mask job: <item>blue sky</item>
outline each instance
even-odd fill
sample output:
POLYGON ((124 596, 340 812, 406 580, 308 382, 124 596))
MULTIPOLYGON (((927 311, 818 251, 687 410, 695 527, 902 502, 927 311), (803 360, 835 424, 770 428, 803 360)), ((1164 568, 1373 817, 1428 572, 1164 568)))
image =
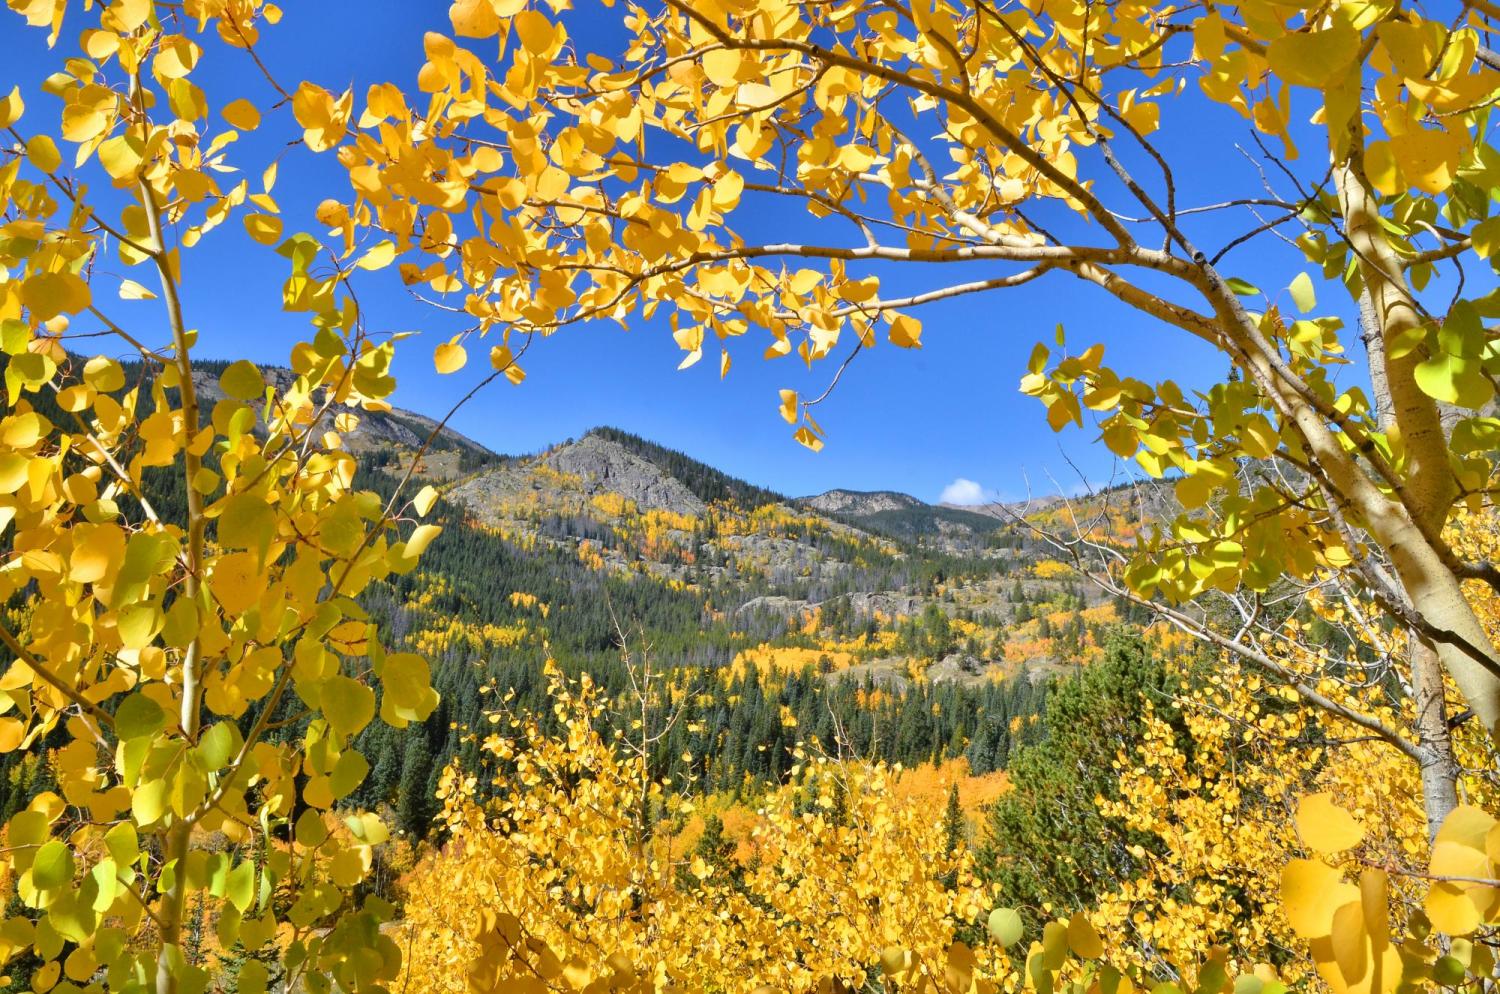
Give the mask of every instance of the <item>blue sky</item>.
MULTIPOLYGON (((1088 429, 1052 433, 1040 405, 1016 390, 1034 343, 1052 340, 1056 324, 1065 324, 1071 347, 1103 341, 1121 371, 1151 381, 1171 377, 1190 387, 1223 375, 1227 363, 1209 348, 1117 304, 1101 292, 1060 274, 1012 291, 970 297, 924 309, 924 347, 915 353, 885 346, 863 353, 817 416, 830 435, 827 447, 815 455, 794 442, 776 410, 779 387, 820 394, 834 368, 826 361, 810 372, 794 357, 762 362, 765 337, 740 340, 729 379, 720 382, 715 354, 685 372, 675 370, 682 354, 663 325, 637 322, 628 333, 610 323, 570 329, 537 343, 525 361, 528 377, 523 386, 494 385, 453 418, 455 428, 504 453, 533 451, 601 424, 613 425, 683 451, 746 479, 795 495, 835 488, 902 490, 933 501, 958 479, 976 484, 967 491, 1013 498, 1077 485, 1070 461, 1097 483, 1123 471, 1088 429)), ((335 91, 388 80, 409 87, 422 61, 422 31, 447 29, 446 4, 293 0, 279 26, 266 30, 260 52, 283 81, 309 78, 335 91)), ((278 308, 284 261, 246 240, 237 224, 212 234, 186 258, 185 309, 205 355, 284 363, 288 346, 307 334, 304 317, 278 308)), ((437 416, 488 369, 482 359, 455 376, 440 377, 431 369, 431 349, 459 328, 447 317, 406 296, 393 269, 363 276, 358 287, 371 330, 421 332, 397 348, 398 404, 437 416)), ((1194 205, 1261 190, 1258 173, 1235 146, 1251 147, 1246 122, 1219 108, 1210 109, 1190 93, 1165 109, 1162 145, 1178 167, 1180 204, 1194 205)), ((55 125, 59 102, 34 91, 59 54, 72 50, 81 23, 75 9, 55 52, 46 52, 45 34, 0 11, 0 93, 19 83, 29 95, 24 132, 55 125)), ((289 231, 318 229, 311 208, 326 195, 347 200, 347 186, 335 164, 299 151, 285 158, 276 192, 289 231)), ((275 97, 245 56, 215 46, 195 78, 217 106, 241 96, 265 108, 275 97)), ((1300 256, 1272 238, 1231 254, 1223 269, 1269 289, 1285 286, 1300 267, 1300 256)), ((581 46, 612 53, 607 26, 616 14, 586 2, 566 20, 581 46)), ((849 235, 794 211, 763 218, 767 229, 844 243, 849 235)), ((250 164, 288 138, 293 123, 284 111, 243 146, 236 160, 250 164)), ((114 307, 152 341, 164 337, 154 302, 114 307)), ((1213 248, 1255 223, 1242 214, 1231 224, 1201 223, 1194 235, 1213 248)), ((930 270, 889 280, 886 293, 932 287, 942 274, 930 270)), ((1086 149, 1081 154, 1083 175, 1101 177, 1104 163, 1086 149)), ((1306 159, 1321 159, 1315 139, 1303 146, 1306 159)))

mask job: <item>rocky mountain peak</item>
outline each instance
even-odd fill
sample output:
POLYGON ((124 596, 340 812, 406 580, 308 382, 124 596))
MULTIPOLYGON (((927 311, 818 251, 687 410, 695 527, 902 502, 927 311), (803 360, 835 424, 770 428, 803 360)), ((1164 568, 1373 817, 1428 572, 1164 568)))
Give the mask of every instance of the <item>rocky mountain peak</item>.
POLYGON ((684 514, 700 515, 706 508, 705 503, 684 484, 651 462, 631 452, 621 444, 591 432, 582 438, 554 449, 542 457, 542 463, 553 469, 580 478, 586 493, 614 492, 630 500, 643 510, 661 510, 684 514))
POLYGON ((857 491, 842 489, 835 489, 804 499, 804 505, 826 514, 866 515, 884 512, 907 510, 924 506, 922 501, 907 494, 890 491, 857 491))

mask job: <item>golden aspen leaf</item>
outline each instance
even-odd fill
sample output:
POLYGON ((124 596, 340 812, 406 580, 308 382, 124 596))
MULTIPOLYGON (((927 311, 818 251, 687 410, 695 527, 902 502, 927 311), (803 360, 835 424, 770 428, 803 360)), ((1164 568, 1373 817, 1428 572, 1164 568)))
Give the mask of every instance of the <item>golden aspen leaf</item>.
POLYGON ((516 15, 511 24, 524 48, 534 55, 541 56, 550 51, 556 40, 557 28, 546 16, 537 11, 528 9, 516 15))
POLYGON ((702 57, 702 64, 706 75, 710 81, 720 86, 729 86, 735 83, 737 74, 743 62, 743 56, 740 51, 728 48, 721 48, 705 53, 702 57))
POLYGON ((1363 839, 1364 830, 1357 820, 1345 810, 1333 803, 1332 795, 1327 792, 1303 796, 1299 801, 1296 817, 1297 828, 1304 843, 1310 848, 1325 854, 1337 853, 1354 847, 1363 839))
POLYGON ((814 452, 820 451, 824 446, 823 440, 816 435, 810 428, 804 426, 798 428, 794 435, 795 440, 807 448, 814 452))
POLYGON ((360 268, 371 271, 377 271, 390 265, 397 253, 395 243, 389 240, 383 240, 366 251, 355 264, 360 268))
POLYGON ((134 181, 143 162, 142 153, 142 146, 138 138, 131 135, 119 135, 108 139, 101 143, 98 149, 99 162, 111 177, 120 182, 134 181))
POLYGON ((50 137, 44 134, 37 134, 26 142, 26 151, 28 160, 38 169, 46 173, 53 173, 60 167, 62 159, 56 145, 50 137))
POLYGON ((381 717, 386 723, 397 728, 404 728, 409 722, 425 720, 438 705, 438 694, 431 689, 429 664, 422 657, 408 652, 387 656, 380 674, 382 683, 381 717))
POLYGON ((42 273, 31 276, 24 281, 21 288, 21 300, 38 321, 47 321, 61 314, 76 314, 86 309, 92 301, 90 287, 76 274, 67 271, 58 273, 42 273))
POLYGON ((486 38, 491 37, 499 31, 501 19, 493 4, 488 0, 457 0, 449 7, 449 18, 457 37, 486 38))
POLYGON ((280 218, 273 215, 257 213, 244 215, 243 222, 247 232, 253 240, 262 245, 273 245, 280 239, 282 232, 282 222, 280 218))
POLYGON ((123 367, 115 360, 101 355, 91 359, 85 364, 83 374, 85 382, 94 389, 102 393, 110 393, 122 389, 126 383, 123 367))
POLYGON ((1361 900, 1358 887, 1343 880, 1342 873, 1318 860, 1298 859, 1289 862, 1282 872, 1281 895, 1288 920, 1299 935, 1307 939, 1321 938, 1330 934, 1334 913, 1344 905, 1361 900))
POLYGON ((157 298, 157 294, 134 280, 126 279, 121 282, 119 293, 120 298, 126 300, 151 300, 157 298))
POLYGON ((427 547, 442 531, 441 526, 428 524, 417 526, 405 544, 406 555, 410 558, 417 558, 424 552, 427 547))
POLYGON ((293 96, 292 105, 294 117, 303 128, 304 141, 313 152, 322 152, 331 149, 341 141, 346 133, 352 106, 352 90, 337 98, 322 88, 310 82, 303 82, 293 96))
POLYGON ((159 44, 158 53, 153 62, 153 68, 157 75, 165 79, 179 79, 188 76, 196 66, 202 54, 202 49, 189 38, 182 36, 175 36, 161 40, 159 44))
POLYGON ((434 363, 436 370, 439 374, 450 374, 463 368, 467 361, 467 353, 463 346, 455 342, 445 342, 437 346, 434 352, 434 363))
POLYGON ((893 344, 903 348, 920 348, 921 323, 917 320, 906 315, 897 315, 891 322, 889 337, 893 344))
POLYGON ((1068 944, 1076 956, 1085 959, 1096 959, 1103 955, 1104 951, 1103 943, 1097 932, 1086 916, 1081 911, 1073 915, 1068 924, 1068 944))
POLYGON ((260 397, 265 390, 265 380, 256 365, 247 360, 238 360, 228 366, 220 376, 219 381, 221 387, 229 397, 243 401, 249 401, 260 397))
POLYGON ((237 99, 225 105, 220 112, 225 121, 235 128, 241 131, 253 131, 259 126, 261 118, 258 110, 250 101, 243 99, 237 99))
POLYGON ((10 93, 0 100, 0 128, 7 128, 13 126, 23 115, 25 106, 18 86, 12 89, 10 93))
POLYGON ((779 413, 787 423, 795 424, 798 419, 798 392, 793 390, 783 389, 779 391, 780 403, 779 413))
MULTIPOLYGON (((1483 810, 1472 805, 1459 805, 1444 821, 1432 845, 1429 872, 1435 877, 1466 878, 1489 880, 1496 878, 1495 866, 1489 858, 1488 841, 1497 824, 1496 820, 1483 810)), ((1500 913, 1500 887, 1463 880, 1435 881, 1427 895, 1424 907, 1435 929, 1449 935, 1460 936, 1469 934, 1500 913)))
POLYGON ((438 490, 430 485, 425 485, 413 499, 412 505, 418 516, 425 516, 429 513, 439 496, 438 490))
POLYGON ((46 994, 54 988, 59 978, 62 964, 58 961, 54 960, 44 964, 36 970, 32 977, 32 988, 35 994, 46 994))
POLYGON ((720 371, 721 379, 725 378, 730 370, 732 362, 730 353, 725 349, 721 349, 721 354, 720 371))
POLYGON ((1321 89, 1341 77, 1359 54, 1360 34, 1345 21, 1336 17, 1329 27, 1318 30, 1292 32, 1272 40, 1267 50, 1267 60, 1272 71, 1289 84, 1321 89))
POLYGON ((112 26, 117 28, 122 33, 128 34, 141 27, 151 17, 153 9, 152 0, 112 0, 108 6, 112 26))
POLYGON ((7 717, 0 717, 0 755, 15 751, 21 744, 24 738, 26 729, 25 724, 18 719, 7 717))
POLYGON ((320 709, 330 726, 339 734, 346 737, 356 734, 368 724, 375 714, 375 695, 370 689, 357 681, 341 675, 336 675, 323 682, 320 688, 320 709))

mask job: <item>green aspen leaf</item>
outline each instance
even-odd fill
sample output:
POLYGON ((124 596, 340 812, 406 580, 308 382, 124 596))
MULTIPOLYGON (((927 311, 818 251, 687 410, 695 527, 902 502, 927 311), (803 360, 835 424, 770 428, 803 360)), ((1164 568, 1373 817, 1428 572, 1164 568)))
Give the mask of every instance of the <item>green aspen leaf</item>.
POLYGON ((205 765, 210 770, 218 770, 226 765, 238 749, 240 737, 235 727, 229 722, 219 722, 207 730, 200 738, 197 750, 205 765))
POLYGON ((275 511, 261 496, 253 493, 241 493, 226 498, 222 505, 218 521, 217 536, 220 544, 227 548, 255 550, 263 554, 275 536, 277 525, 275 511))
POLYGON ((118 866, 127 867, 133 864, 139 855, 139 840, 134 826, 129 822, 120 822, 107 832, 104 839, 106 847, 111 857, 118 866))
POLYGON ((1451 309, 1436 334, 1436 348, 1430 348, 1429 356, 1415 368, 1414 375, 1420 388, 1430 396, 1441 401, 1473 409, 1482 408, 1494 395, 1493 385, 1483 371, 1483 361, 1487 347, 1487 336, 1477 309, 1468 301, 1459 301, 1451 309))
POLYGON ((38 851, 31 869, 33 886, 43 891, 60 887, 71 882, 73 878, 75 867, 74 857, 70 847, 66 843, 56 840, 52 840, 43 845, 38 851))
POLYGON ((139 785, 131 792, 132 813, 136 822, 143 826, 151 825, 160 819, 166 808, 166 782, 160 779, 154 779, 139 785))
POLYGON ((239 360, 227 367, 220 377, 220 385, 227 395, 237 400, 248 401, 259 398, 265 389, 265 382, 260 372, 254 364, 246 360, 239 360))
POLYGON ((308 847, 315 847, 320 845, 328 838, 328 830, 321 814, 315 810, 309 809, 304 811, 295 824, 295 837, 298 844, 308 847))
POLYGON ((1014 945, 1023 937, 1023 923, 1018 912, 1010 908, 996 908, 989 915, 987 925, 989 933, 994 940, 1007 947, 1014 945))
POLYGON ((370 771, 369 763, 361 753, 351 749, 341 754, 329 778, 329 786, 335 800, 341 800, 358 788, 370 771))
POLYGON ((373 717, 375 712, 375 696, 372 690, 355 680, 341 675, 336 675, 325 681, 321 688, 320 697, 322 713, 334 731, 343 736, 353 735, 363 729, 373 717))
POLYGON ((248 959, 241 965, 237 981, 237 991, 241 994, 266 994, 269 979, 269 972, 267 967, 258 961, 248 959))
POLYGON ((1310 313, 1316 305, 1316 294, 1311 278, 1306 272, 1298 274, 1291 283, 1289 290, 1295 305, 1302 314, 1310 313))
POLYGON ((242 914, 247 911, 254 899, 255 893, 255 867, 251 861, 242 861, 229 872, 225 884, 224 896, 226 901, 242 914))
POLYGON ((124 699, 116 711, 114 729, 121 741, 154 735, 164 727, 167 715, 157 702, 142 694, 136 693, 124 699))
POLYGON ((387 656, 381 674, 383 690, 380 715, 391 727, 404 728, 409 722, 425 720, 436 707, 439 701, 438 695, 431 687, 429 665, 423 657, 409 653, 400 653, 387 656))
POLYGON ((1430 397, 1443 402, 1472 409, 1482 408, 1494 395, 1493 385, 1483 373, 1481 360, 1453 354, 1440 350, 1416 366, 1414 376, 1420 389, 1430 397))
POLYGON ((1471 233, 1471 240, 1475 253, 1482 258, 1488 258, 1500 248, 1500 216, 1496 216, 1477 225, 1471 233))
POLYGON ((1237 277, 1228 277, 1224 281, 1227 288, 1236 295, 1243 296, 1252 296, 1259 295, 1261 291, 1253 285, 1246 281, 1237 277))
POLYGON ((26 810, 16 813, 8 823, 6 841, 11 847, 39 846, 49 836, 49 823, 45 813, 33 810, 26 810))

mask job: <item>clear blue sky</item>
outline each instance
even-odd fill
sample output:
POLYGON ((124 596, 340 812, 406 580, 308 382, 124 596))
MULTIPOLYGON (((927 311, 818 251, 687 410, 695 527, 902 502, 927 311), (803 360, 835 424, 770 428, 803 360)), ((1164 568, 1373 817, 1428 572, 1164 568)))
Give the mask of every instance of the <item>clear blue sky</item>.
MULTIPOLYGON (((970 297, 924 310, 924 348, 910 353, 886 345, 860 355, 835 394, 816 414, 831 437, 821 454, 802 449, 776 412, 778 387, 820 394, 834 368, 826 361, 809 373, 795 357, 763 362, 764 335, 739 340, 730 377, 720 382, 716 353, 685 372, 675 368, 682 354, 663 326, 637 323, 628 334, 612 324, 571 329, 536 344, 525 363, 529 377, 522 387, 495 384, 454 418, 454 427, 502 452, 529 452, 606 423, 671 446, 744 478, 796 496, 835 487, 903 490, 932 501, 955 479, 965 478, 1008 498, 1053 491, 1077 483, 1064 454, 1097 482, 1120 470, 1090 429, 1051 433, 1040 405, 1016 390, 1032 345, 1064 323, 1072 347, 1103 341, 1123 372, 1151 381, 1170 376, 1189 386, 1224 374, 1220 356, 1174 329, 1161 327, 1068 276, 1057 275, 1015 290, 970 297)), ((422 31, 448 29, 445 2, 291 1, 280 26, 264 32, 261 53, 283 81, 309 78, 335 91, 387 80, 410 86, 422 61, 422 31)), ((284 363, 289 344, 306 335, 305 318, 278 309, 284 260, 246 240, 237 221, 188 254, 184 308, 206 355, 284 363)), ((398 404, 437 416, 488 369, 482 358, 456 376, 438 377, 431 368, 431 348, 458 329, 450 320, 405 295, 393 268, 360 279, 360 297, 371 330, 422 332, 398 346, 398 404)), ((1190 95, 1165 111, 1162 144, 1177 163, 1181 205, 1261 192, 1259 176, 1234 145, 1250 146, 1247 123, 1190 95)), ((45 34, 0 10, 0 93, 19 82, 29 97, 25 133, 56 124, 59 102, 34 90, 59 54, 72 51, 82 19, 75 9, 55 52, 45 50, 45 34)), ((290 230, 316 230, 311 208, 326 195, 347 199, 347 184, 334 163, 298 151, 285 158, 276 192, 290 230)), ((241 96, 265 108, 275 97, 245 56, 215 46, 195 78, 217 106, 241 96)), ((1268 289, 1285 286, 1300 267, 1300 256, 1271 238, 1232 254, 1223 268, 1268 289)), ((614 54, 605 33, 617 14, 586 1, 567 21, 580 46, 614 54)), ((248 164, 287 138, 291 118, 283 111, 234 156, 248 164)), ((154 302, 113 306, 153 341, 163 338, 154 302)), ((1242 214, 1233 225, 1200 226, 1195 233, 1211 250, 1254 222, 1242 214)), ((779 231, 807 237, 819 224, 802 213, 766 219, 779 231)), ((1081 152, 1084 175, 1102 175, 1097 153, 1081 152)), ((1304 144, 1305 172, 1324 156, 1315 141, 1304 144)), ((887 294, 934 284, 892 280, 887 294)), ((832 229, 816 237, 845 243, 848 232, 832 229)))

